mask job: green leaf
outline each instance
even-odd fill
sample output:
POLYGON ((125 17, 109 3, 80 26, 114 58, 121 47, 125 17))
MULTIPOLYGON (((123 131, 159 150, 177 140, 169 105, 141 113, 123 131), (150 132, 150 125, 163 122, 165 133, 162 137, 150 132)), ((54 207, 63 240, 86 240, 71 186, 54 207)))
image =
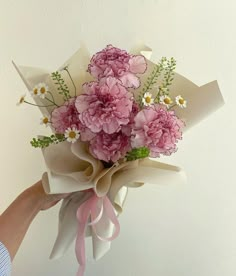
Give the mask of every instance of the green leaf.
POLYGON ((131 151, 127 153, 126 157, 127 161, 133 161, 138 159, 142 159, 148 157, 150 152, 149 148, 145 147, 141 147, 139 148, 135 148, 131 150, 131 151))
POLYGON ((46 136, 42 138, 37 138, 39 139, 33 138, 30 142, 33 147, 38 148, 43 148, 47 147, 51 144, 53 144, 65 141, 66 139, 64 135, 65 134, 54 134, 48 137, 46 136))

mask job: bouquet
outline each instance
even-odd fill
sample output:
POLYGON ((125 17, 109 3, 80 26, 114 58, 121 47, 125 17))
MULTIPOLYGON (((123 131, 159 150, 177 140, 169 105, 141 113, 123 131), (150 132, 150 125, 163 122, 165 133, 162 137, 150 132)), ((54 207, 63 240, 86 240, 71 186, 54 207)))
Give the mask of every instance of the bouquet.
POLYGON ((60 257, 67 249, 76 237, 76 255, 80 265, 78 275, 83 275, 85 270, 85 236, 92 237, 93 244, 94 258, 99 259, 109 250, 111 241, 118 236, 120 229, 118 216, 122 211, 129 187, 139 187, 146 183, 156 183, 183 182, 185 178, 183 170, 178 167, 151 160, 150 158, 158 158, 163 155, 170 155, 176 151, 178 142, 182 139, 183 131, 195 124, 223 104, 223 101, 216 81, 201 87, 197 86, 175 72, 176 66, 176 59, 163 57, 157 64, 150 61, 151 49, 147 48, 133 50, 132 54, 108 44, 108 46, 91 57, 83 47, 57 71, 50 73, 42 69, 26 67, 15 67, 32 95, 34 102, 29 102, 24 96, 20 98, 19 104, 26 103, 40 108, 42 115, 40 123, 51 128, 52 132, 51 136, 39 136, 32 139, 31 145, 36 148, 41 148, 48 170, 42 176, 44 188, 47 193, 72 193, 69 197, 63 200, 59 215, 59 226, 58 235, 51 256, 53 258, 60 257), (206 105, 202 104, 201 100, 203 96, 212 100, 206 105))

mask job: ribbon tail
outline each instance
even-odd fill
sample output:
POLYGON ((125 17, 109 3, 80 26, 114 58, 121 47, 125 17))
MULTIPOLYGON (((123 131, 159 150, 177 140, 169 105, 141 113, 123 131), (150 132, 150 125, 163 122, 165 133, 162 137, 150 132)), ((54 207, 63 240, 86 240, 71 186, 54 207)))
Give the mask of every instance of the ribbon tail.
MULTIPOLYGON (((76 241, 76 256, 78 261, 80 265, 77 275, 78 276, 83 276, 85 271, 85 234, 86 222, 82 223, 79 223, 78 228, 78 233, 76 241)), ((87 215, 87 220, 89 216, 89 212, 87 215)))
POLYGON ((77 276, 83 276, 84 274, 86 261, 85 252, 85 234, 87 226, 88 221, 92 211, 96 205, 97 201, 97 197, 96 196, 92 196, 79 207, 77 211, 78 226, 78 230, 76 240, 76 244, 75 249, 77 260, 80 266, 78 271, 77 276))
MULTIPOLYGON (((97 200, 101 202, 102 202, 102 209, 103 211, 101 219, 95 223, 92 224, 93 249, 94 259, 98 260, 100 258, 105 255, 108 250, 110 249, 111 241, 113 240, 119 235, 120 229, 119 223, 116 214, 114 207, 107 196, 97 200)), ((99 210, 99 207, 98 210, 96 209, 92 211, 92 215, 90 216, 96 216, 96 214, 99 210)))
POLYGON ((78 272, 77 271, 77 276, 83 276, 85 271, 85 266, 80 266, 78 272))
POLYGON ((120 231, 120 225, 116 215, 115 210, 113 206, 107 196, 105 196, 103 200, 104 209, 105 217, 106 218, 114 225, 114 229, 108 237, 104 237, 104 231, 102 231, 102 235, 99 235, 96 226, 99 225, 100 224, 100 220, 95 227, 95 225, 92 225, 92 228, 97 237, 102 241, 108 242, 113 240, 119 235, 120 231))

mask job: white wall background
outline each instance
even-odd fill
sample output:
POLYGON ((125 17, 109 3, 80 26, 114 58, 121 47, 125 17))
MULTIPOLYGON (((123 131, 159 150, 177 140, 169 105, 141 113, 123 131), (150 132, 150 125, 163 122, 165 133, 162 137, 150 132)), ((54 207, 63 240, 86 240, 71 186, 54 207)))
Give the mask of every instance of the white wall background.
MULTIPOLYGON (((156 57, 164 56, 175 56, 178 62, 178 72, 193 80, 198 85, 217 79, 227 104, 220 110, 186 134, 177 154, 164 160, 184 167, 188 175, 188 184, 181 186, 174 185, 154 187, 148 186, 130 191, 124 214, 120 217, 121 233, 118 239, 113 242, 112 249, 102 260, 95 262, 89 258, 86 275, 109 276, 236 276, 236 211, 235 154, 236 128, 235 123, 236 85, 234 79, 236 58, 235 1, 231 0, 145 0, 39 0, 0 0, 0 152, 1 178, 0 207, 2 211, 24 189, 39 179, 44 169, 43 159, 40 153, 29 145, 30 138, 46 131, 38 126, 39 111, 28 106, 16 107, 15 103, 26 90, 11 64, 12 59, 21 64, 50 68, 55 69, 77 50, 81 40, 86 42, 91 52, 99 50, 109 43, 128 49, 137 42, 143 42, 152 47, 156 57)), ((50 276, 54 275, 67 276, 75 275, 77 268, 73 247, 62 259, 49 262, 48 258, 57 230, 58 207, 40 214, 33 223, 14 262, 13 276, 50 276)))

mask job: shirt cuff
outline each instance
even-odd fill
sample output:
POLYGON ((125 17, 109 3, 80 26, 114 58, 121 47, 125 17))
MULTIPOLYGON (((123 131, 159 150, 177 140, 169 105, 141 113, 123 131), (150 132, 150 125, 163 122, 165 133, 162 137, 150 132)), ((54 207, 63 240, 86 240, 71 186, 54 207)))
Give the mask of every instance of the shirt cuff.
POLYGON ((11 272, 11 260, 10 255, 6 247, 0 241, 0 275, 3 276, 10 276, 11 272))

